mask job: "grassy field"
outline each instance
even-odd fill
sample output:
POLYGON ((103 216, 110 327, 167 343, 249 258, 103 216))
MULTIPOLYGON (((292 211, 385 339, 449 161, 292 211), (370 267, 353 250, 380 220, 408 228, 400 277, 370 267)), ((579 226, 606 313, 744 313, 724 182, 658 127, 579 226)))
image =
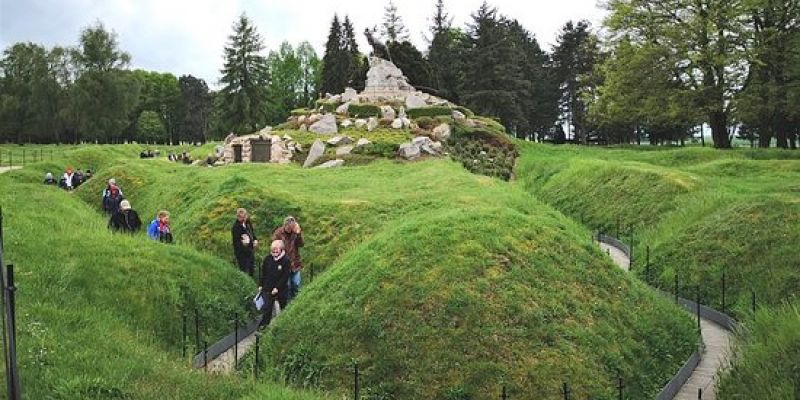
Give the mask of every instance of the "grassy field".
POLYGON ((722 308, 722 274, 726 274, 726 309, 745 316, 751 303, 751 293, 755 291, 758 304, 777 305, 793 300, 800 291, 800 271, 796 266, 800 251, 796 244, 800 239, 800 159, 799 153, 773 150, 741 150, 725 152, 700 148, 641 151, 630 149, 610 150, 568 147, 560 148, 526 145, 517 171, 522 185, 539 198, 589 226, 616 234, 618 221, 625 239, 629 242, 632 231, 637 249, 635 273, 666 290, 672 290, 677 273, 681 294, 695 298, 699 287, 702 302, 722 308), (651 247, 650 277, 646 277, 645 246, 651 247))
POLYGON ((677 279, 680 294, 719 309, 723 307, 723 275, 725 282, 725 311, 745 321, 741 349, 734 372, 723 380, 721 399, 796 399, 800 388, 797 365, 779 362, 762 369, 782 348, 791 353, 800 343, 797 308, 800 285, 800 270, 797 266, 800 251, 800 152, 774 150, 752 150, 718 151, 704 148, 643 150, 639 149, 607 149, 524 145, 517 173, 522 186, 537 197, 589 226, 616 234, 619 220, 624 241, 635 243, 635 273, 657 286, 671 292, 677 279), (651 267, 645 265, 646 245, 651 248, 651 267), (765 308, 752 320, 753 299, 758 307, 765 308), (774 384, 776 389, 763 389, 774 384))
MULTIPOLYGON (((693 322, 673 305, 613 266, 589 241, 589 232, 511 184, 467 173, 455 162, 440 160, 412 163, 379 161, 367 166, 330 170, 304 170, 294 166, 239 165, 220 168, 190 167, 157 160, 135 160, 139 146, 90 147, 73 150, 65 159, 36 164, 0 177, 2 205, 16 216, 6 221, 13 231, 8 255, 28 272, 19 279, 34 292, 46 291, 53 275, 71 295, 69 311, 82 329, 74 331, 70 317, 52 317, 20 300, 26 317, 48 327, 41 347, 54 348, 49 375, 35 367, 40 348, 22 341, 26 379, 40 380, 36 394, 45 399, 67 386, 74 393, 88 393, 97 379, 134 399, 158 393, 171 398, 253 398, 262 393, 282 393, 269 383, 256 387, 241 378, 207 378, 189 371, 177 351, 179 307, 187 289, 192 299, 219 315, 243 310, 254 285, 234 270, 228 235, 235 208, 243 205, 253 212, 257 233, 264 241, 287 213, 298 216, 308 237, 304 256, 317 275, 300 296, 277 322, 265 340, 270 376, 300 386, 319 387, 336 393, 350 389, 349 363, 359 360, 367 398, 431 398, 472 399, 495 398, 504 383, 514 398, 558 399, 562 381, 570 381, 575 397, 611 398, 618 370, 625 377, 630 398, 648 397, 660 388, 694 348, 693 322), (146 224, 159 209, 170 209, 178 245, 171 247, 148 241, 141 235, 132 238, 109 235, 99 214, 100 191, 108 177, 115 177, 146 224), (98 165, 98 175, 72 195, 38 184, 45 170, 61 168, 64 163, 98 165), (140 370, 114 360, 115 344, 129 351, 124 358, 140 370), (101 360, 86 364, 84 345, 90 342, 101 360), (57 251, 34 256, 37 237, 57 251), (30 218, 40 222, 26 231, 17 226, 30 218), (26 199, 28 191, 43 198, 39 203, 26 199), (60 273, 65 265, 73 265, 64 279, 60 273), (98 340, 87 332, 104 332, 98 340), (57 217, 61 227, 46 222, 57 217)), ((62 298, 46 297, 45 309, 60 314, 62 298)), ((210 338, 225 331, 226 320, 208 327, 210 338)), ((315 398, 313 393, 293 392, 275 398, 315 398)))
MULTIPOLYGON (((91 161, 101 166, 110 165, 128 155, 130 147, 75 150, 70 159, 30 166, 22 170, 0 175, 0 203, 4 211, 6 262, 16 266, 19 361, 24 397, 32 399, 201 399, 235 398, 253 391, 256 386, 245 380, 221 377, 206 377, 202 372, 193 372, 181 354, 181 312, 197 308, 203 321, 201 331, 206 340, 213 341, 228 331, 230 324, 219 316, 245 314, 253 284, 219 259, 188 246, 168 246, 150 241, 143 234, 132 236, 110 234, 106 228, 106 220, 77 196, 37 183, 43 170, 67 161, 75 163, 91 161)), ((297 399, 318 399, 315 394, 294 393, 297 399)), ((286 398, 279 395, 261 398, 286 398)))

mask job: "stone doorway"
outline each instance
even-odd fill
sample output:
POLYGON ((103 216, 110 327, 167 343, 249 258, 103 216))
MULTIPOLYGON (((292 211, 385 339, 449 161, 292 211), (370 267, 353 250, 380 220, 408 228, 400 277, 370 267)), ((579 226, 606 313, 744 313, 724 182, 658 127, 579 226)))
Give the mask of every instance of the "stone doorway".
POLYGON ((251 162, 270 162, 271 156, 271 142, 265 141, 257 141, 253 140, 255 141, 251 141, 251 162))
POLYGON ((240 144, 235 144, 231 147, 233 147, 233 162, 236 163, 241 163, 242 161, 243 146, 240 144))

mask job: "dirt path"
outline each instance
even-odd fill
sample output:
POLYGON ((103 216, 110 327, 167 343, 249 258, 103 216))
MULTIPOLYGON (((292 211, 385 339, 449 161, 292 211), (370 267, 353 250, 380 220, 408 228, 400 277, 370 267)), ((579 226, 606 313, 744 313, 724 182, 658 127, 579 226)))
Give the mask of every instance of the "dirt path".
MULTIPOLYGON (((719 372, 728 365, 728 358, 731 353, 731 345, 732 333, 713 322, 701 318, 701 331, 705 347, 700 363, 675 397, 674 400, 698 400, 698 389, 702 389, 702 400, 716 400, 716 383, 719 372)), ((623 270, 628 271, 630 263, 628 258, 622 251, 617 248, 601 242, 600 246, 614 261, 623 270)))
POLYGON ((13 166, 9 167, 0 167, 0 173, 4 173, 13 170, 20 169, 23 167, 19 166, 13 166))

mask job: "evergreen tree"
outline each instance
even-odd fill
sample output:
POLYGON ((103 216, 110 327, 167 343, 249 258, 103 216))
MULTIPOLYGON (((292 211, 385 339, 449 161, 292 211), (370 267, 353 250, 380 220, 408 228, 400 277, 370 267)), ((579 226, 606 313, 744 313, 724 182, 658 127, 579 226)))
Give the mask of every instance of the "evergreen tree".
POLYGON ((338 15, 334 15, 325 48, 325 52, 322 62, 322 74, 320 95, 328 93, 335 94, 341 93, 346 85, 349 77, 347 66, 348 56, 342 46, 344 41, 342 38, 342 26, 339 20, 338 15))
POLYGON ((435 12, 430 29, 431 35, 428 51, 428 59, 431 70, 431 86, 436 89, 437 95, 457 103, 460 102, 459 91, 463 83, 463 55, 466 41, 463 32, 452 27, 452 18, 445 12, 443 0, 437 0, 435 12))
POLYGON ((180 111, 181 117, 180 122, 179 136, 181 140, 185 140, 204 143, 208 140, 211 110, 212 106, 212 96, 205 81, 190 75, 184 75, 179 78, 178 83, 180 94, 180 111))
POLYGON ((223 121, 233 132, 244 133, 256 131, 265 125, 267 120, 269 73, 266 58, 259 53, 264 49, 261 37, 245 14, 242 14, 234 25, 234 33, 229 37, 229 41, 224 50, 225 58, 221 81, 224 86, 221 91, 223 110, 223 121))
POLYGON ((557 44, 554 50, 553 59, 556 77, 562 89, 560 103, 561 111, 567 125, 567 134, 586 145, 588 136, 586 116, 586 105, 581 97, 582 93, 590 89, 585 86, 589 81, 583 78, 592 72, 598 57, 598 40, 590 31, 589 23, 583 20, 574 25, 572 21, 567 22, 563 27, 557 39, 557 44))
POLYGON ((381 35, 387 43, 387 45, 391 42, 409 41, 409 36, 408 31, 403 22, 401 17, 397 13, 397 9, 392 0, 390 0, 384 11, 384 19, 381 28, 381 35))
POLYGON ((348 78, 347 86, 354 88, 357 90, 363 90, 365 84, 367 69, 366 63, 363 56, 359 51, 357 41, 355 35, 354 28, 348 16, 346 16, 342 27, 342 46, 346 56, 343 56, 343 62, 347 65, 346 69, 348 78))
POLYGON ((413 44, 407 41, 401 42, 390 42, 388 46, 393 61, 396 66, 400 68, 413 86, 424 89, 429 89, 433 86, 432 71, 429 63, 418 49, 413 44))
POLYGON ((469 26, 469 36, 470 48, 466 56, 469 61, 465 66, 465 85, 463 91, 463 98, 467 106, 482 114, 498 117, 510 132, 516 132, 523 127, 524 113, 520 93, 531 89, 531 83, 525 79, 523 72, 523 53, 509 38, 510 21, 497 15, 497 11, 484 2, 472 17, 473 21, 469 26))

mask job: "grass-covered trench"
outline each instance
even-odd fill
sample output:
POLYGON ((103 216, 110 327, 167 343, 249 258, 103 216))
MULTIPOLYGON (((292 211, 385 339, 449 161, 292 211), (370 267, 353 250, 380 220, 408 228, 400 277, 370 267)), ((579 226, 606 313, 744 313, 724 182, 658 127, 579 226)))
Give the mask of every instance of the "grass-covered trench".
MULTIPOLYGON (((21 293, 62 293, 44 296, 19 295, 23 380, 41 398, 72 398, 108 388, 128 398, 233 398, 278 392, 273 383, 255 387, 243 377, 207 378, 190 370, 179 354, 179 305, 190 300, 212 315, 245 310, 254 285, 232 267, 229 230, 235 208, 243 205, 253 213, 256 232, 263 242, 286 214, 298 216, 306 235, 305 260, 316 275, 295 301, 264 336, 266 377, 317 388, 339 396, 351 387, 350 364, 359 361, 366 399, 448 398, 453 399, 494 399, 504 384, 515 399, 558 399, 562 382, 569 381, 575 398, 612 399, 617 373, 624 375, 629 398, 648 398, 668 380, 695 347, 695 335, 690 317, 611 264, 589 241, 589 232, 512 184, 467 173, 455 161, 439 160, 412 163, 376 162, 366 166, 326 170, 303 170, 295 166, 241 165, 216 168, 182 166, 159 160, 138 160, 128 147, 92 147, 68 153, 65 160, 36 164, 0 177, 0 201, 6 211, 7 258, 18 266, 21 293), (143 234, 131 237, 109 234, 99 213, 100 191, 108 177, 115 177, 146 224, 160 208, 170 210, 178 246, 165 246, 148 241, 143 234), (62 162, 96 164, 98 175, 72 195, 38 183, 46 170, 56 170, 62 162)), ((210 337, 226 332, 227 320, 208 326, 210 337)), ((315 398, 313 393, 291 392, 297 398, 315 398)))
POLYGON ((733 372, 725 377, 721 385, 721 398, 791 399, 800 397, 800 381, 797 358, 791 356, 800 345, 800 331, 793 329, 800 320, 796 311, 800 289, 800 154, 792 151, 746 149, 731 151, 698 148, 668 149, 561 147, 527 144, 522 146, 517 172, 520 184, 532 194, 586 225, 616 233, 619 220, 624 241, 631 241, 631 231, 636 248, 634 274, 668 291, 672 291, 677 281, 680 294, 721 310, 723 306, 722 289, 723 275, 725 282, 725 310, 744 322, 733 372), (784 362, 769 362, 775 354, 788 354, 784 362), (647 269, 645 261, 647 245, 651 251, 651 265, 647 269), (754 295, 759 314, 754 317, 752 311, 754 295))

